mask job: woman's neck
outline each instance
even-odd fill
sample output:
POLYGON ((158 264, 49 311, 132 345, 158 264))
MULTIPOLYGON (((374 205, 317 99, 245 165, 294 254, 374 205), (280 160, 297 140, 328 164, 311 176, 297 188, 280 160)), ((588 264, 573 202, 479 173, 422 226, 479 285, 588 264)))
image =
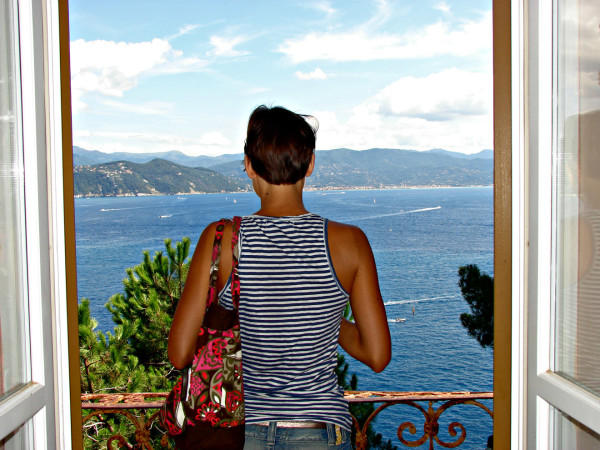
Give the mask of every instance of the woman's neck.
POLYGON ((254 187, 256 194, 261 198, 261 209, 254 214, 274 217, 289 216, 294 216, 304 214, 308 212, 304 206, 302 193, 304 185, 304 180, 300 180, 298 183, 291 185, 276 185, 270 184, 259 178, 259 183, 254 183, 254 187))

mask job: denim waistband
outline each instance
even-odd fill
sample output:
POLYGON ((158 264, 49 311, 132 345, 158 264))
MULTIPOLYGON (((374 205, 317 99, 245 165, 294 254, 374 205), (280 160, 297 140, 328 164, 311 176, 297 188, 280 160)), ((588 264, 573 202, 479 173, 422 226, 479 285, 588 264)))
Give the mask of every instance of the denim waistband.
POLYGON ((327 427, 326 422, 302 421, 275 421, 271 422, 263 422, 255 423, 255 425, 269 427, 272 422, 276 428, 297 428, 320 429, 326 429, 327 427))
POLYGON ((337 425, 328 422, 300 421, 269 421, 250 424, 246 424, 245 429, 246 444, 245 449, 254 450, 300 448, 322 449, 326 448, 331 450, 338 449, 351 450, 351 441, 350 432, 337 425), (314 425, 320 428, 307 428, 306 425, 314 425), (284 427, 283 424, 289 425, 294 423, 294 427, 284 427))

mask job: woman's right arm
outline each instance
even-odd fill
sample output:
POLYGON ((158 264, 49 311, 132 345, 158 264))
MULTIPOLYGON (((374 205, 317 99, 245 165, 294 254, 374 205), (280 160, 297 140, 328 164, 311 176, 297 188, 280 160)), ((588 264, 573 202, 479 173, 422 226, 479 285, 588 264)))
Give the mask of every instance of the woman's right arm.
POLYGON ((332 260, 336 274, 342 285, 350 295, 350 301, 354 322, 342 319, 338 342, 348 354, 372 368, 376 372, 381 372, 387 365, 391 358, 391 341, 385 309, 379 288, 376 266, 371 248, 367 238, 359 228, 329 221, 329 241, 332 260))
POLYGON ((212 223, 204 230, 200 237, 191 261, 183 292, 177 305, 168 339, 168 357, 175 368, 181 369, 191 362, 193 358, 198 334, 202 326, 206 305, 206 298, 208 290, 212 251, 215 233, 216 223, 212 223))

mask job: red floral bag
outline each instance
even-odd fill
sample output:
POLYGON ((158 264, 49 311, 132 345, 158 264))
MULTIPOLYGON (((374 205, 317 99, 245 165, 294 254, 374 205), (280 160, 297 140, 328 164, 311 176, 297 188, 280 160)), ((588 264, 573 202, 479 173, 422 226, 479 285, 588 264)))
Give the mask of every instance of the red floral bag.
POLYGON ((217 294, 216 284, 222 238, 227 219, 221 219, 217 225, 214 242, 206 311, 202 328, 198 336, 195 355, 191 366, 182 370, 182 375, 169 394, 160 411, 160 419, 167 432, 175 441, 178 448, 213 449, 231 449, 244 448, 244 409, 240 330, 238 314, 240 287, 237 269, 239 252, 238 243, 241 217, 234 217, 232 221, 232 247, 233 259, 231 282, 231 290, 234 309, 229 311, 220 305, 217 294))

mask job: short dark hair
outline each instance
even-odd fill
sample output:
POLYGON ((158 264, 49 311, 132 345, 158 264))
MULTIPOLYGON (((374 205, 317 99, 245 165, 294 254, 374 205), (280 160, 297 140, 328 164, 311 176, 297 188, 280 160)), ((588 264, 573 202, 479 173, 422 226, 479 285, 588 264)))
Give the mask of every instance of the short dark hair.
POLYGON ((255 172, 270 184, 293 184, 305 177, 315 149, 317 125, 316 119, 311 116, 298 114, 279 106, 271 107, 261 105, 254 110, 250 116, 248 126, 244 152, 249 159, 255 172), (315 124, 310 125, 307 119, 315 124))

